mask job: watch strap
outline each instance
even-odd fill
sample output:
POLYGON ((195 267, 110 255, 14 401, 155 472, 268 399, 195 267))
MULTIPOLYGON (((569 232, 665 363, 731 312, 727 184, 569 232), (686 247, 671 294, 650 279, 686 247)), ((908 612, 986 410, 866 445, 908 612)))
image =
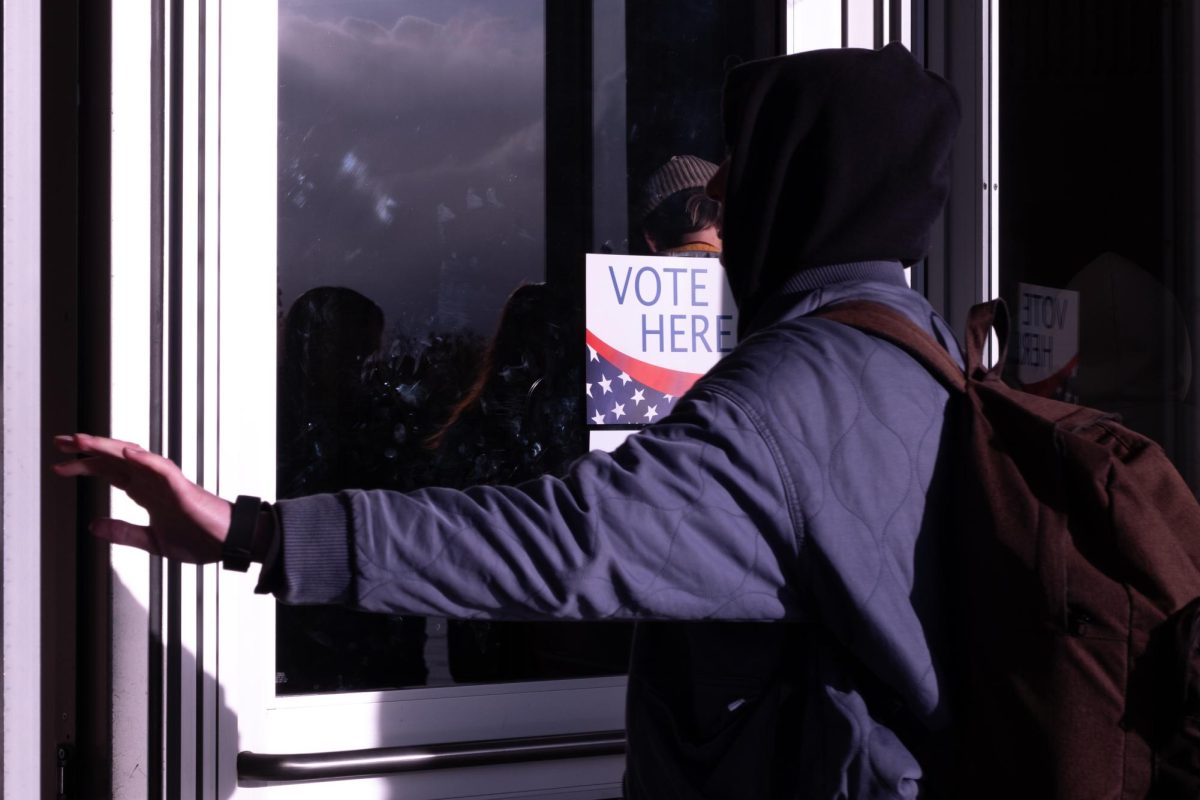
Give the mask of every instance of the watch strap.
POLYGON ((251 562, 251 546, 262 502, 258 497, 239 495, 234 503, 229 529, 222 547, 222 562, 225 569, 242 572, 247 572, 251 562))

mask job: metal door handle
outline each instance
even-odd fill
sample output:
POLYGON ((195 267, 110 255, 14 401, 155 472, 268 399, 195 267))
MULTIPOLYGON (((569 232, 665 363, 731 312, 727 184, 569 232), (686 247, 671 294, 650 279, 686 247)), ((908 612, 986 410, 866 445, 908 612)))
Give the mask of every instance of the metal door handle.
POLYGON ((298 754, 271 754, 242 751, 237 756, 238 779, 280 782, 298 782, 342 778, 370 777, 405 772, 557 759, 619 755, 625 752, 625 731, 608 731, 592 733, 477 741, 298 754))

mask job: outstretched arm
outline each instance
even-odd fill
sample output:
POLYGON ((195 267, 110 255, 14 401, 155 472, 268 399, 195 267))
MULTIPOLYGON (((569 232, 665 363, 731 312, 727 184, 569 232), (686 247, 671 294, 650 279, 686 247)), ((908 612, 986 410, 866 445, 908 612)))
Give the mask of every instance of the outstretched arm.
POLYGON ((779 466, 767 442, 746 412, 729 398, 706 392, 684 397, 667 420, 632 437, 613 454, 594 452, 578 460, 562 479, 546 476, 515 486, 476 487, 465 491, 432 488, 413 492, 351 491, 281 501, 275 506, 281 533, 279 580, 268 586, 282 601, 293 603, 339 603, 371 611, 501 619, 545 618, 764 619, 797 618, 800 556, 791 506, 779 466))
MULTIPOLYGON (((125 492, 149 513, 149 525, 143 526, 116 519, 98 519, 91 524, 91 533, 112 543, 134 546, 154 554, 191 563, 207 563, 219 561, 230 523, 232 505, 187 479, 174 463, 133 443, 85 434, 56 436, 55 444, 59 452, 81 456, 55 465, 54 472, 63 477, 89 476, 98 478, 125 492)), ((266 551, 271 535, 269 515, 262 515, 251 548, 259 561, 266 551)))
MULTIPOLYGON (((535 618, 782 619, 800 615, 795 581, 800 555, 788 493, 771 447, 743 408, 712 392, 683 398, 669 419, 634 437, 612 455, 596 452, 579 460, 563 479, 544 477, 516 487, 478 487, 465 491, 431 489, 414 492, 352 491, 281 501, 275 506, 276 528, 263 513, 252 550, 260 561, 270 546, 275 554, 264 586, 286 603, 338 603, 367 610, 462 617, 535 618)), ((191 562, 219 561, 231 514, 230 504, 188 481, 170 461, 125 442, 80 435, 59 439, 59 448, 85 457, 56 467, 58 474, 97 476, 122 489, 151 513, 146 528, 115 520, 99 520, 92 530, 102 538, 191 562)))

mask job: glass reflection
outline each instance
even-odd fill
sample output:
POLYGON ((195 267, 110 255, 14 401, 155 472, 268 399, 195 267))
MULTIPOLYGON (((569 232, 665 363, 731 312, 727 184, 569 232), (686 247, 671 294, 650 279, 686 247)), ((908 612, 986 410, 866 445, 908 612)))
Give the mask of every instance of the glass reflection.
POLYGON ((1200 471, 1197 467, 1195 380, 1196 260, 1190 245, 1194 231, 1195 179, 1185 166, 1194 163, 1195 137, 1181 122, 1195 114, 1196 95, 1188 76, 1194 72, 1195 42, 1183 33, 1194 25, 1194 10, 1182 2, 1153 7, 1138 3, 1082 4, 1053 0, 1036 7, 1007 0, 1001 4, 1000 80, 1001 134, 1000 183, 1001 289, 1014 317, 1007 375, 1033 392, 1104 409, 1120 415, 1125 424, 1159 442, 1195 488, 1200 488, 1200 471))
MULTIPOLYGON (((584 448, 580 274, 585 250, 649 253, 633 204, 646 178, 675 154, 721 161, 720 88, 729 65, 775 52, 765 4, 715 0, 662 4, 601 0, 591 5, 527 0, 279 0, 279 328, 278 493, 280 497, 352 487, 397 489, 515 482, 546 472, 561 472, 584 448), (547 169, 547 108, 555 160, 547 169), (548 237, 546 217, 557 220, 548 237)), ((488 623, 378 617, 336 608, 278 608, 276 689, 281 693, 356 690, 469 681, 521 680, 621 673, 628 663, 630 627, 620 624, 488 623)))
POLYGON ((279 275, 281 311, 314 286, 337 285, 353 289, 379 303, 391 331, 466 330, 491 334, 503 299, 520 280, 540 280, 544 274, 544 3, 533 0, 449 0, 442 2, 323 0, 281 0, 279 14, 279 275))
MULTIPOLYGON (((278 495, 284 497, 351 487, 398 489, 514 480, 559 468, 572 456, 571 371, 549 362, 566 346, 566 336, 507 324, 493 344, 487 343, 513 286, 544 279, 544 3, 531 0, 344 2, 281 0, 279 14, 279 266, 280 330, 278 495)), ((556 633, 534 626, 464 625, 364 614, 338 608, 280 608, 277 615, 277 688, 280 693, 353 690, 466 680, 498 680, 597 672, 586 651, 599 639, 591 636, 571 664, 555 666, 556 633)), ((618 643, 600 672, 622 670, 627 651, 618 643)), ((551 321, 544 313, 530 317, 528 304, 510 309, 504 319, 551 321)))

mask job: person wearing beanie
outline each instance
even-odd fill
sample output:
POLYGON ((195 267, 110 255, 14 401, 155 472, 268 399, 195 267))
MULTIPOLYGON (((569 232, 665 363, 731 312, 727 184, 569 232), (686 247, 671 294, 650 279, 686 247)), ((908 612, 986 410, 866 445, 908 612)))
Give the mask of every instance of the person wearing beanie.
POLYGON ((904 281, 903 266, 922 257, 949 190, 948 162, 961 111, 953 89, 897 44, 878 50, 818 51, 746 63, 729 72, 722 103, 729 158, 710 182, 710 193, 724 201, 723 260, 741 310, 739 344, 657 421, 611 452, 590 452, 559 477, 541 476, 518 486, 408 492, 350 491, 280 501, 253 514, 254 498, 230 504, 185 480, 171 462, 127 443, 78 434, 58 438, 61 451, 83 456, 57 466, 60 475, 97 475, 124 489, 150 512, 148 527, 104 519, 93 524, 96 536, 185 560, 242 567, 244 555, 264 562, 258 589, 288 603, 338 603, 383 612, 465 618, 637 620, 627 697, 627 798, 911 798, 938 791, 905 740, 909 724, 951 735, 936 542, 950 530, 945 507, 951 451, 944 438, 948 391, 920 365, 892 344, 812 313, 843 300, 870 300, 887 305, 939 339, 959 362, 962 357, 943 319, 904 281))
POLYGON ((657 255, 680 255, 698 257, 715 257, 720 251, 720 202, 706 194, 706 186, 718 169, 718 165, 692 155, 678 155, 672 157, 651 174, 641 188, 634 210, 634 216, 650 252, 657 255))

